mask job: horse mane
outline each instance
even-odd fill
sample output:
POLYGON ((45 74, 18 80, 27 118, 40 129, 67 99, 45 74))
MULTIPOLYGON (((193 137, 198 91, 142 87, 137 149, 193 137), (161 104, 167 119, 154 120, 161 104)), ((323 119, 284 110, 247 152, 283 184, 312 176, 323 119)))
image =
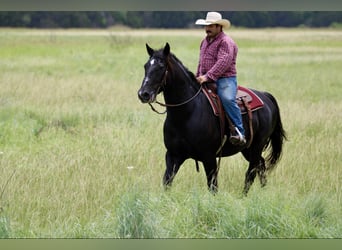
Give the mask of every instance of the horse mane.
MULTIPOLYGON (((171 52, 170 53, 166 59, 168 67, 169 67, 169 71, 174 72, 174 63, 171 61, 173 61, 181 67, 183 68, 184 72, 185 73, 189 76, 191 80, 197 82, 196 78, 193 72, 190 71, 182 62, 182 61, 177 58, 176 55, 171 52)), ((157 57, 164 57, 163 53, 163 49, 159 49, 161 50, 156 51, 157 57)))
MULTIPOLYGON (((192 72, 183 64, 181 60, 180 60, 172 53, 170 53, 169 56, 169 58, 171 58, 176 61, 179 66, 181 66, 188 75, 192 81, 196 81, 197 82, 196 78, 193 72, 192 72)), ((172 71, 172 64, 170 63, 168 63, 169 66, 171 71, 172 71)))

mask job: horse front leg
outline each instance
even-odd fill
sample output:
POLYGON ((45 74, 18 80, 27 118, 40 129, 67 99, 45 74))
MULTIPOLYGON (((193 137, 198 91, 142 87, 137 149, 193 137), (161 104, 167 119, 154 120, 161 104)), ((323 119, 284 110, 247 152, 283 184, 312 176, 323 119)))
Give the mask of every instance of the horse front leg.
POLYGON ((208 188, 211 193, 216 194, 218 190, 218 182, 217 177, 218 179, 218 174, 219 168, 218 170, 216 159, 215 157, 211 157, 209 160, 203 161, 203 163, 205 170, 207 178, 207 182, 208 188))
POLYGON ((179 169, 181 165, 185 160, 183 157, 181 157, 173 155, 168 151, 167 150, 165 159, 166 161, 166 168, 163 179, 163 184, 165 189, 169 188, 172 184, 173 180, 179 169))

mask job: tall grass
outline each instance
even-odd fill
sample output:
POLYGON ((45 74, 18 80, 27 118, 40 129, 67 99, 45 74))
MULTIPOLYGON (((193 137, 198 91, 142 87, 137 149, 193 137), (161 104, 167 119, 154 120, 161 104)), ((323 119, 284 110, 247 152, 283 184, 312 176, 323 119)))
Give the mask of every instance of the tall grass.
POLYGON ((198 45, 204 34, 202 30, 177 31, 145 30, 119 31, 97 31, 77 30, 65 31, 4 29, 0 34, 0 169, 0 237, 11 238, 21 237, 122 238, 325 238, 342 237, 342 218, 341 121, 341 36, 341 30, 279 29, 247 30, 231 30, 230 34, 239 44, 238 72, 240 84, 250 87, 271 92, 278 100, 284 125, 290 139, 285 145, 283 157, 276 170, 268 176, 268 186, 262 190, 256 181, 246 198, 241 195, 247 163, 240 154, 223 160, 219 175, 219 192, 215 197, 207 192, 205 174, 202 168, 197 174, 192 160, 186 161, 176 177, 172 189, 165 193, 160 182, 165 168, 162 129, 164 116, 158 116, 138 101, 137 94, 143 75, 143 65, 147 59, 145 43, 157 49, 169 41, 172 50, 190 70, 195 71, 198 59, 198 45))

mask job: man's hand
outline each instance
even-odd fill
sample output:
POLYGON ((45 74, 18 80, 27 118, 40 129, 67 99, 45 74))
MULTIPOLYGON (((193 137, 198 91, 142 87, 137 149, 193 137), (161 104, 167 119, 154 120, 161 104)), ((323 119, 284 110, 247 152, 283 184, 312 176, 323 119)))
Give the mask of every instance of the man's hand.
POLYGON ((197 82, 201 84, 208 81, 208 79, 206 75, 202 75, 196 78, 197 82))

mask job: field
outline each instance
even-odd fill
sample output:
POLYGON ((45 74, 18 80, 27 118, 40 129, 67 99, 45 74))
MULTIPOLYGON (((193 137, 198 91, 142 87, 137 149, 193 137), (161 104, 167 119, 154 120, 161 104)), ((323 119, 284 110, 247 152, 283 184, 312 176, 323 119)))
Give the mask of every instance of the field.
POLYGON ((342 234, 342 70, 342 29, 266 29, 254 30, 233 28, 229 33, 239 45, 238 71, 238 84, 272 93, 278 99, 284 127, 288 135, 281 161, 275 170, 268 175, 268 185, 261 189, 257 179, 246 198, 241 195, 247 163, 240 154, 222 160, 219 176, 219 192, 215 197, 207 191, 203 167, 196 173, 194 161, 187 160, 176 177, 172 189, 166 193, 161 185, 165 167, 162 128, 165 117, 156 114, 138 100, 137 95, 144 73, 143 66, 147 59, 145 43, 156 49, 169 42, 174 53, 191 71, 195 71, 198 59, 199 44, 204 35, 203 30, 49 30, 0 29, 0 238, 341 238, 342 234))

